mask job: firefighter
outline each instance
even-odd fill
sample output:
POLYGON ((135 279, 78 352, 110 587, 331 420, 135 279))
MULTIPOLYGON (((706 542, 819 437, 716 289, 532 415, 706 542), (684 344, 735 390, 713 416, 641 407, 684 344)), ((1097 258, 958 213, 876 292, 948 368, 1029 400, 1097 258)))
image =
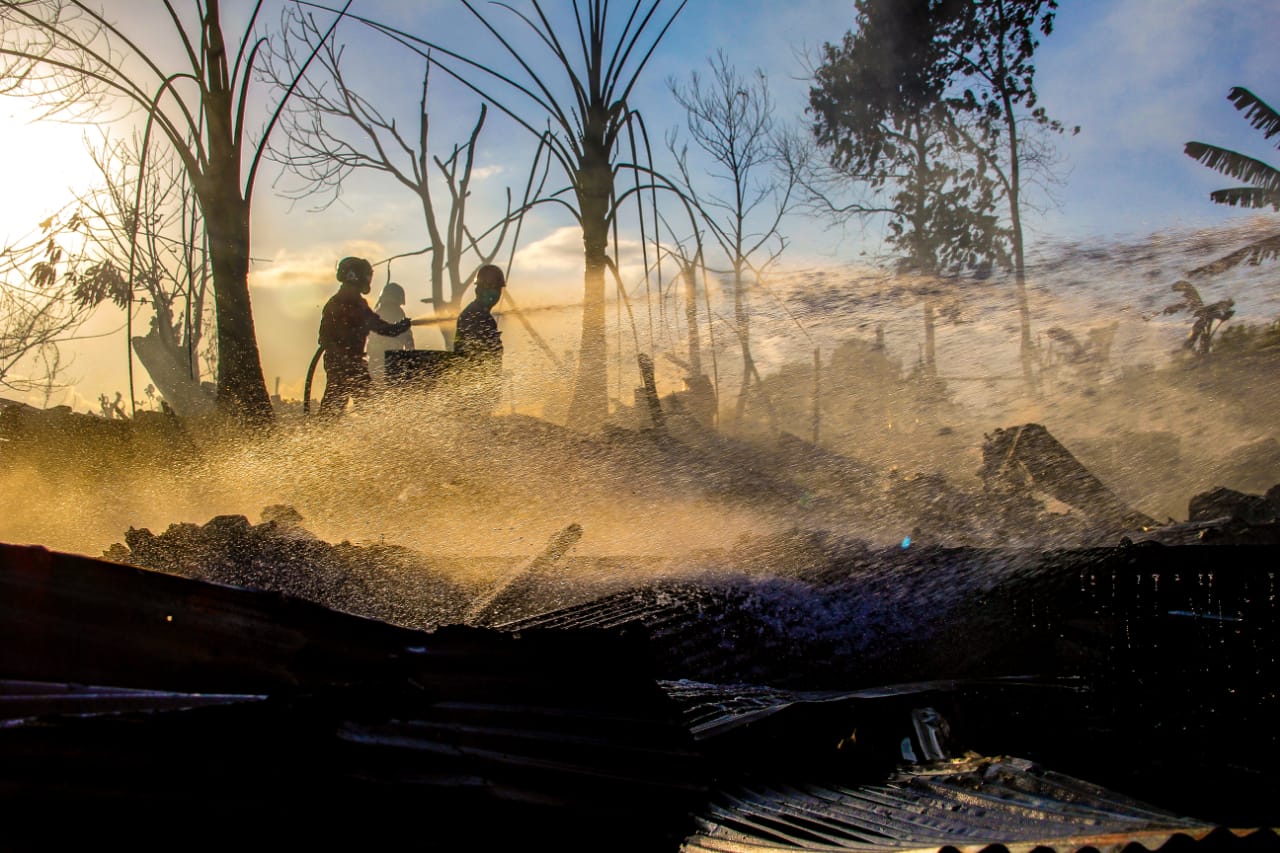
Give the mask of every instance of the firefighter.
POLYGON ((324 307, 319 332, 319 344, 323 348, 326 386, 319 410, 321 415, 333 417, 342 413, 349 400, 356 402, 365 398, 370 394, 372 384, 365 355, 367 337, 371 332, 393 338, 408 330, 411 322, 407 317, 395 323, 387 323, 375 313, 364 298, 371 290, 372 265, 364 258, 346 257, 338 264, 336 277, 340 284, 338 292, 331 297, 324 307))
POLYGON ((454 341, 454 352, 462 356, 468 389, 466 396, 468 407, 480 414, 490 414, 500 398, 503 354, 503 344, 496 320, 491 312, 498 302, 506 285, 504 273, 497 265, 487 264, 477 271, 475 282, 475 298, 458 316, 454 341))
MULTIPOLYGON (((379 335, 370 340, 367 353, 369 370, 376 386, 387 381, 386 363, 387 351, 411 351, 415 349, 415 341, 411 330, 407 330, 392 339, 379 335)), ((403 287, 395 282, 389 282, 384 287, 374 309, 382 320, 394 324, 402 321, 407 317, 403 308, 406 298, 403 287)))

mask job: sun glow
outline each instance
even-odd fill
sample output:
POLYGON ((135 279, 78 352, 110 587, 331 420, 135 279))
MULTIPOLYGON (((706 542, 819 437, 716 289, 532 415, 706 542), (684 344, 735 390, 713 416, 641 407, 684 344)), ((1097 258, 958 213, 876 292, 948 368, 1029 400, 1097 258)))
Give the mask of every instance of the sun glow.
POLYGON ((72 202, 76 193, 82 193, 93 185, 97 171, 88 153, 84 137, 91 129, 50 119, 41 120, 28 102, 14 96, 0 96, 0 169, 5 189, 4 205, 0 205, 0 246, 7 247, 39 233, 39 224, 72 202))

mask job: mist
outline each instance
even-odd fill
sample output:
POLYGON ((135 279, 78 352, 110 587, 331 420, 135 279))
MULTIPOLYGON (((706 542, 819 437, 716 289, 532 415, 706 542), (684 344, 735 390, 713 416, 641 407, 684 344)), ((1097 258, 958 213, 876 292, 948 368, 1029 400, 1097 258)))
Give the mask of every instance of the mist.
MULTIPOLYGON (((666 422, 660 437, 637 390, 636 343, 646 346, 648 319, 639 307, 612 330, 611 424, 602 436, 588 437, 565 425, 570 361, 554 365, 509 313, 503 318, 508 379, 496 417, 472 421, 459 415, 447 392, 393 391, 330 425, 302 415, 299 400, 277 400, 281 424, 269 433, 246 438, 197 422, 173 424, 159 415, 113 441, 71 429, 54 443, 26 444, 9 434, 0 503, 0 539, 99 556, 133 527, 161 532, 174 523, 201 524, 218 515, 242 515, 257 523, 265 506, 291 505, 310 532, 328 542, 389 543, 430 554, 517 558, 536 554, 567 524, 582 526, 578 554, 634 558, 637 571, 673 572, 745 543, 801 528, 879 543, 897 543, 914 530, 941 544, 967 544, 943 523, 920 529, 940 486, 977 493, 983 441, 992 431, 1025 423, 1041 423, 1122 500, 1156 520, 1185 520, 1191 495, 1218 486, 1259 493, 1280 481, 1274 426, 1280 407, 1265 364, 1221 357, 1193 364, 1181 349, 1189 318, 1161 312, 1181 271, 1251 234, 1240 226, 1209 232, 1156 235, 1142 242, 1061 246, 1042 254, 1031 277, 1033 317, 1044 364, 1040 394, 1028 394, 1018 375, 1016 318, 1009 286, 1000 278, 928 284, 870 269, 808 269, 764 282, 753 294, 753 345, 762 376, 737 418, 741 358, 725 327, 702 342, 722 400, 713 423, 698 423, 682 405, 682 373, 675 359, 655 359, 666 422), (937 377, 922 368, 921 290, 948 306, 937 322, 937 377), (1111 329, 1107 353, 1076 359, 1045 333, 1056 327, 1085 342, 1091 329, 1111 329)), ((1229 326, 1264 325, 1280 312, 1267 267, 1245 267, 1201 287, 1207 301, 1230 296, 1240 309, 1229 326)), ((555 352, 570 339, 573 307, 543 306, 525 316, 555 352)), ((686 334, 671 305, 655 315, 654 351, 679 352, 686 334)))

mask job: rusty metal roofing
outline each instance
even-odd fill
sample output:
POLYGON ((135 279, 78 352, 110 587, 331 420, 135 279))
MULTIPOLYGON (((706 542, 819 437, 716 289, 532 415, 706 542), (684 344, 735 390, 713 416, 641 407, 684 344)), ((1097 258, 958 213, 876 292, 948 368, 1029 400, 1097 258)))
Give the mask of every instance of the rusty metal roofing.
MULTIPOLYGON (((860 785, 748 783, 723 791, 698 819, 699 828, 681 847, 687 853, 754 853, 778 850, 829 851, 976 851, 996 844, 1012 853, 1044 848, 1062 853, 1089 848, 1106 853, 1137 844, 1154 851, 1178 835, 1195 842, 1222 841, 1224 831, 1211 824, 1168 813, 1075 778, 1055 773, 1022 759, 968 757, 897 774, 882 783, 860 785)), ((1228 832, 1234 838, 1252 834, 1268 842, 1276 839, 1269 829, 1228 832)))

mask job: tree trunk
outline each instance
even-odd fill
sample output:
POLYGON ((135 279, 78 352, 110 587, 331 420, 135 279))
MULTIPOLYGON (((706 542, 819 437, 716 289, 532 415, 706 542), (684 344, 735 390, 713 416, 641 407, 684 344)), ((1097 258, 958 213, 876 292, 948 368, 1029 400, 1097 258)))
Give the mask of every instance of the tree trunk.
POLYGON ((204 214, 214 286, 218 352, 217 407, 247 426, 266 426, 272 421, 273 411, 261 367, 247 281, 250 248, 249 201, 241 186, 241 142, 235 119, 234 101, 219 17, 219 2, 208 0, 204 22, 206 75, 202 109, 207 125, 207 165, 201 174, 191 176, 204 214))
POLYGON ((209 238, 214 287, 218 352, 217 404, 221 410, 248 425, 259 426, 271 423, 273 412, 262 372, 247 281, 250 243, 248 205, 239 195, 238 184, 211 180, 203 206, 209 238))
POLYGON ((1021 327, 1020 354, 1024 381, 1032 392, 1038 390, 1033 367, 1033 355, 1034 349, 1031 328, 1031 322, 1027 290, 1021 225, 1018 213, 1018 204, 1016 200, 1011 202, 1013 214, 1012 222, 1016 293, 1021 327))
POLYGON ((605 276, 607 257, 610 192, 612 185, 612 175, 602 147, 594 162, 579 172, 579 201, 583 233, 585 269, 582 325, 578 367, 569 415, 569 426, 591 430, 603 425, 608 413, 605 314, 605 276))
MULTIPOLYGON (((1033 367, 1033 344, 1028 296, 1026 286, 1024 239, 1021 221, 1020 198, 1020 145, 1017 119, 1012 98, 1006 85, 1001 91, 1002 103, 1008 135, 1009 157, 1009 181, 1008 192, 1016 293, 1020 318, 1021 337, 1020 342, 1020 356, 1024 380, 1028 388, 1033 394, 1039 391, 1033 367)), ((997 53, 998 70, 1002 80, 1005 73, 1005 57, 1002 49, 997 53)), ((1004 45, 1004 33, 1001 31, 1001 44, 1004 45)))
POLYGON ((749 317, 746 309, 745 284, 740 264, 737 264, 734 273, 734 308, 735 322, 738 333, 743 360, 742 382, 736 406, 735 420, 740 422, 744 415, 747 396, 751 380, 756 371, 750 347, 749 330, 749 317))
POLYGON ((937 376, 935 337, 936 322, 935 317, 935 310, 932 299, 926 297, 924 301, 924 329, 925 333, 924 374, 932 378, 937 376))
POLYGON ((146 336, 134 336, 131 341, 135 353, 163 398, 177 415, 184 417, 196 417, 212 413, 216 404, 215 398, 192 376, 188 366, 188 355, 185 350, 173 348, 154 326, 146 336))
POLYGON ((689 372, 692 377, 699 377, 703 374, 701 358, 697 318, 696 267, 692 264, 684 266, 683 273, 686 282, 686 292, 685 311, 688 330, 689 364, 689 372))
MULTIPOLYGON (((434 316, 440 316, 450 313, 456 315, 462 296, 455 284, 446 298, 444 285, 446 277, 446 246, 437 224, 429 193, 424 185, 418 192, 431 245, 430 260, 430 285, 431 291, 430 302, 434 316)), ((446 350, 452 349, 456 324, 446 322, 438 325, 446 350)))

